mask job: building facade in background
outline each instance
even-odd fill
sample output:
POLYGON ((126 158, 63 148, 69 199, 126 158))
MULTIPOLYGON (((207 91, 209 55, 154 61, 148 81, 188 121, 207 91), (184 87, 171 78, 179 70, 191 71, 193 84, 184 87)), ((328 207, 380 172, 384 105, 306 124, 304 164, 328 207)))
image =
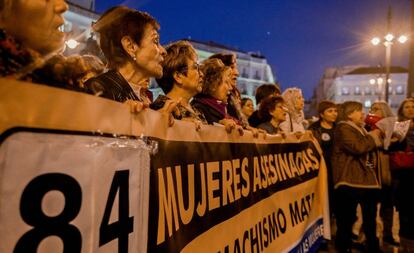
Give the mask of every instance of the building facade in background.
POLYGON ((305 114, 307 118, 314 116, 318 116, 317 109, 317 105, 320 101, 328 99, 328 92, 333 84, 337 77, 340 77, 358 68, 364 66, 346 66, 342 67, 330 67, 325 69, 324 73, 317 86, 314 88, 312 98, 308 101, 308 105, 305 108, 305 114))
MULTIPOLYGON (((360 101, 364 106, 366 112, 371 105, 375 101, 385 100, 385 71, 383 67, 374 67, 353 65, 355 66, 332 67, 325 69, 324 74, 319 83, 315 88, 313 95, 305 112, 307 118, 314 116, 318 116, 317 109, 317 104, 323 100, 331 100, 337 103, 342 103, 346 101, 360 101)), ((395 113, 402 100, 406 98, 408 90, 408 70, 402 67, 392 67, 390 75, 389 99, 391 107, 395 113)))
MULTIPOLYGON (((261 85, 267 83, 274 83, 275 79, 272 70, 265 57, 258 54, 243 51, 213 42, 203 42, 188 39, 187 41, 191 43, 196 50, 200 62, 206 59, 210 56, 216 53, 233 53, 237 55, 237 61, 238 69, 240 74, 237 81, 237 85, 243 97, 248 97, 255 101, 254 97, 256 88, 261 85)), ((152 81, 151 84, 151 89, 154 94, 154 98, 163 93, 157 85, 156 82, 152 81)))
MULTIPOLYGON (((331 100, 337 103, 342 103, 346 101, 358 101, 362 103, 367 110, 375 101, 385 100, 385 77, 386 75, 383 67, 344 67, 334 75, 321 82, 315 90, 321 91, 322 88, 324 92, 322 97, 318 97, 318 101, 325 99, 331 100)), ((389 93, 389 104, 395 112, 401 102, 407 96, 408 70, 402 67, 391 67, 389 93)))

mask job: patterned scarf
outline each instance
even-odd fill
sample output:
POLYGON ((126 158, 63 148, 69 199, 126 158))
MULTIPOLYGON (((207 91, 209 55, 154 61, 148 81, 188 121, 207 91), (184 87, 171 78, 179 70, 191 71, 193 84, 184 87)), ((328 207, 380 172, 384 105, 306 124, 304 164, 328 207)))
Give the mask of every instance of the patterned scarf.
POLYGON ((24 47, 10 35, 5 32, 6 31, 0 29, 0 76, 3 77, 16 79, 28 81, 32 81, 32 77, 30 74, 33 70, 43 65, 43 61, 39 53, 38 53, 33 50, 24 47))

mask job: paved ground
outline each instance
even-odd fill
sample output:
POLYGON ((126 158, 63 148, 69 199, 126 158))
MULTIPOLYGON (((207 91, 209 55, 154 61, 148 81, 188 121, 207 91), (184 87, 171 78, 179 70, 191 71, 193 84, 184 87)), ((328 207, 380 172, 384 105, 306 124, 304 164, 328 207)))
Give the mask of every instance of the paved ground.
MULTIPOLYGON (((395 247, 387 243, 380 240, 381 250, 385 253, 414 253, 414 240, 409 240, 404 238, 400 238, 401 244, 399 247, 395 247)), ((327 249, 317 251, 320 253, 334 253, 338 252, 335 249, 334 245, 333 240, 329 241, 327 249)), ((362 244, 355 244, 352 250, 353 253, 364 253, 363 248, 364 248, 362 244)), ((331 230, 333 239, 335 237, 336 229, 335 222, 332 222, 331 230)), ((399 223, 397 218, 396 220, 395 220, 398 225, 398 229, 399 227, 399 223)), ((381 226, 383 225, 381 224, 376 224, 381 226)), ((370 253, 371 252, 367 252, 365 253, 370 253)))
MULTIPOLYGON (((399 247, 394 247, 388 244, 386 244, 382 245, 381 250, 385 253, 406 253, 414 252, 414 241, 409 241, 411 242, 405 243, 402 239, 401 246, 399 247)), ((334 247, 333 243, 329 243, 328 245, 328 249, 326 250, 320 250, 317 252, 322 253, 335 253, 337 252, 334 247)), ((360 245, 356 245, 352 250, 353 253, 363 253, 362 246, 360 245)))

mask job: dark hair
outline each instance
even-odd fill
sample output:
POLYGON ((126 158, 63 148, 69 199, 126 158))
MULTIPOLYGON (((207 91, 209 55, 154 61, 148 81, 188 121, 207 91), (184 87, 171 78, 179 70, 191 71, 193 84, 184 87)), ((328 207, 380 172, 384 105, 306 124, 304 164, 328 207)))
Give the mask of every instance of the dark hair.
POLYGON ((402 101, 398 109, 398 120, 401 121, 408 120, 403 114, 403 109, 404 105, 408 102, 410 102, 414 103, 414 98, 406 98, 406 99, 402 101))
POLYGON ((208 59, 218 59, 222 61, 225 66, 229 66, 230 67, 236 64, 236 55, 231 53, 217 53, 215 54, 210 56, 208 59))
POLYGON ((348 117, 352 112, 362 110, 363 107, 361 103, 356 101, 345 101, 341 106, 341 110, 339 110, 338 117, 338 121, 346 121, 350 119, 348 117))
POLYGON ((272 96, 264 99, 263 100, 260 104, 258 114, 259 112, 259 117, 261 118, 263 122, 267 122, 271 120, 272 119, 272 115, 270 113, 275 110, 276 106, 279 104, 284 103, 284 99, 280 96, 272 96))
POLYGON ((219 86, 222 82, 224 76, 224 72, 231 68, 224 65, 221 60, 217 59, 208 59, 204 61, 203 62, 200 68, 204 76, 203 81, 203 86, 202 93, 210 95, 214 93, 214 92, 219 86))
POLYGON ((128 36, 132 38, 139 46, 144 34, 145 30, 148 25, 152 26, 156 29, 159 29, 159 23, 151 16, 148 13, 139 11, 123 6, 116 6, 107 10, 96 23, 93 27, 95 31, 100 34, 100 46, 108 62, 108 66, 111 68, 118 68, 127 62, 130 57, 123 48, 121 41, 123 37, 128 36))
POLYGON ((168 45, 165 49, 167 53, 162 64, 163 66, 163 76, 155 81, 157 82, 164 92, 166 94, 172 90, 175 80, 174 79, 174 73, 178 71, 186 75, 187 73, 187 69, 183 69, 187 66, 187 61, 192 57, 197 55, 196 51, 190 43, 186 41, 178 41, 168 45))
POLYGON ((320 102, 319 101, 317 108, 319 114, 323 114, 325 111, 326 110, 330 108, 336 108, 336 104, 333 102, 328 100, 324 100, 320 102))
POLYGON ((253 99, 248 98, 244 97, 246 98, 242 98, 241 101, 241 107, 243 107, 247 102, 248 101, 254 102, 251 100, 253 99))
POLYGON ((260 86, 256 89, 255 99, 256 97, 256 104, 260 104, 261 100, 276 93, 280 94, 281 93, 280 89, 277 84, 264 84, 260 86))

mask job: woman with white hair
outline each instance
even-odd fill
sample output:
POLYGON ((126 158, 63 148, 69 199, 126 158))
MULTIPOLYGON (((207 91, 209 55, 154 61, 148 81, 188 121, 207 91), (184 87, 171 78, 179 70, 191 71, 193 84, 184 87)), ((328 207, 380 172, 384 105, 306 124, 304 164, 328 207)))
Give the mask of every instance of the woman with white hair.
POLYGON ((280 129, 284 132, 288 133, 289 132, 305 132, 305 128, 307 127, 308 123, 305 119, 303 110, 304 106, 304 99, 302 95, 302 90, 298 88, 294 87, 293 88, 289 88, 285 90, 282 94, 282 96, 286 104, 288 111, 286 115, 286 120, 280 124, 280 129))

